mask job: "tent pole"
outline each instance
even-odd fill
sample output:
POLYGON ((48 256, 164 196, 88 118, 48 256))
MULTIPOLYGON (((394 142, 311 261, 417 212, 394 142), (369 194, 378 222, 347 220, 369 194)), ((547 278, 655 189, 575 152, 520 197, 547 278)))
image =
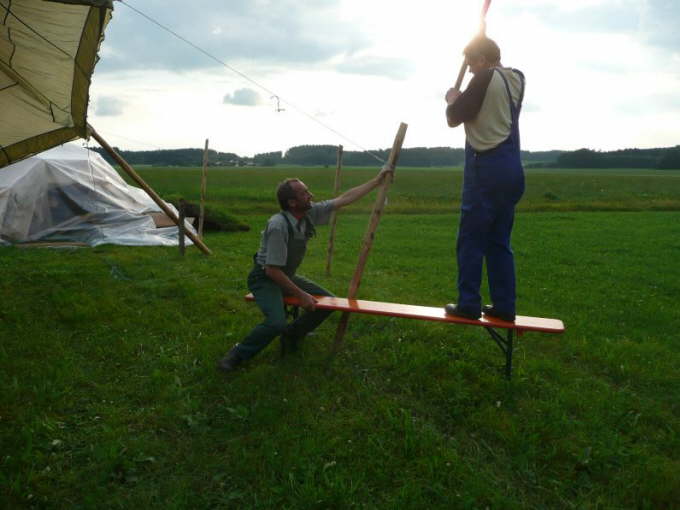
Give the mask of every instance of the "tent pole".
MULTIPOLYGON (((180 228, 180 221, 177 215, 167 205, 160 197, 114 149, 100 136, 90 124, 88 124, 88 130, 91 135, 111 156, 121 167, 149 196, 174 223, 180 228)), ((204 254, 209 255, 213 252, 192 232, 187 229, 186 234, 192 241, 204 254)))
MULTIPOLYGON (((327 251, 326 274, 329 277, 331 273, 331 265, 334 248, 335 233, 337 218, 337 210, 333 210, 331 214, 330 223, 330 231, 327 251)), ((343 146, 339 145, 337 149, 337 161, 334 186, 334 198, 339 195, 340 183, 340 175, 342 167, 343 150, 343 146)))
POLYGON ((205 141, 205 146, 203 155, 202 168, 201 180, 200 203, 199 223, 198 234, 201 239, 203 239, 203 232, 205 212, 205 206, 207 183, 207 170, 209 153, 208 152, 208 147, 209 141, 207 138, 205 141))
MULTIPOLYGON (((377 227, 381 217, 385 204, 388 190, 394 176, 390 177, 386 177, 378 192, 367 230, 364 237, 362 247, 360 251, 359 260, 349 287, 347 298, 350 300, 355 300, 363 273, 372 245, 377 227)), ((393 146, 388 157, 387 166, 395 167, 398 161, 407 128, 407 124, 401 123, 394 140, 393 146)), ((339 320, 332 349, 332 354, 337 353, 342 345, 343 339, 348 326, 349 312, 344 312, 339 320)))

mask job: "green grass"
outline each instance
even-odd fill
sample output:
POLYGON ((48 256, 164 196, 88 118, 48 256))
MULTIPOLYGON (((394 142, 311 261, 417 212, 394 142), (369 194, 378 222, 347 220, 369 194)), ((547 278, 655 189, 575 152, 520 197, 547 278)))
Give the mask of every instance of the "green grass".
MULTIPOLYGON (((568 330, 563 336, 526 334, 519 340, 512 383, 502 378, 502 357, 483 329, 367 316, 352 316, 345 348, 330 366, 325 361, 338 318, 334 316, 307 340, 300 355, 280 360, 274 344, 232 377, 217 374, 214 363, 260 319, 255 305, 244 302, 245 278, 263 224, 275 208, 272 187, 292 170, 213 170, 208 181, 211 204, 237 214, 252 230, 209 235, 206 240, 215 255, 207 258, 191 248, 182 259, 174 248, 103 247, 74 250, 0 248, 0 508, 677 508, 680 497, 680 319, 676 310, 680 287, 680 181, 677 173, 622 176, 605 172, 529 172, 527 196, 517 217, 514 235, 520 314, 562 318, 568 330), (545 194, 551 190, 568 209, 550 212, 545 194), (602 211, 583 211, 597 199, 602 211)), ((438 306, 455 298, 455 208, 460 178, 459 172, 399 170, 359 291, 363 298, 438 306)), ((346 292, 373 201, 372 196, 340 214, 333 276, 324 276, 327 228, 320 228, 301 271, 340 295, 346 292)), ((158 192, 196 196, 195 172, 142 170, 158 192)), ((328 196, 332 171, 295 168, 320 199, 328 196)), ((373 170, 349 170, 344 188, 367 177, 373 170)))

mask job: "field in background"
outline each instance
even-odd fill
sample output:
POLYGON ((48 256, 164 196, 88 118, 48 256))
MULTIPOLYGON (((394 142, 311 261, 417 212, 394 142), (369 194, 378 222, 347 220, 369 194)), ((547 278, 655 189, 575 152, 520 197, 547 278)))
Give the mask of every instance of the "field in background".
MULTIPOLYGON (((542 169, 527 171, 527 192, 519 207, 519 211, 617 211, 680 210, 680 171, 640 170, 572 170, 542 169)), ((234 214, 269 213, 275 205, 274 190, 277 183, 287 177, 300 177, 316 195, 317 200, 332 197, 335 168, 280 167, 266 168, 210 168, 208 174, 208 198, 234 214)), ((463 172, 459 169, 431 169, 399 168, 389 196, 389 211, 394 214, 451 213, 459 208, 460 189, 463 172)), ((173 168, 169 169, 141 169, 140 174, 148 177, 161 195, 182 192, 189 198, 198 199, 200 187, 200 169, 173 168)), ((342 190, 365 181, 379 170, 375 168, 350 168, 343 171, 342 190)), ((373 201, 367 200, 350 207, 349 212, 371 212, 373 201)))
MULTIPOLYGON (((307 340, 301 355, 280 360, 274 344, 234 376, 224 377, 214 371, 215 361, 259 320, 257 308, 243 301, 246 274, 264 222, 275 209, 273 186, 285 176, 300 175, 320 199, 330 197, 334 169, 210 169, 209 204, 234 214, 251 226, 251 231, 209 235, 206 241, 216 255, 206 258, 193 248, 182 259, 174 248, 103 247, 77 250, 0 249, 0 507, 172 508, 676 508, 680 497, 680 321, 677 310, 680 282, 680 172, 528 171, 526 197, 517 216, 514 242, 519 280, 519 314, 562 318, 568 329, 562 337, 527 333, 519 342, 512 383, 503 380, 499 349, 477 328, 364 316, 351 317, 346 349, 329 366, 325 360, 338 317, 333 317, 307 340)), ((437 306, 455 298, 454 250, 460 171, 399 169, 360 289, 361 298, 437 306)), ((341 295, 347 290, 374 196, 340 214, 333 276, 323 275, 328 229, 320 228, 301 271, 341 295)), ((198 195, 198 170, 142 169, 142 173, 160 194, 198 195)), ((342 187, 354 186, 378 169, 348 169, 342 187)))

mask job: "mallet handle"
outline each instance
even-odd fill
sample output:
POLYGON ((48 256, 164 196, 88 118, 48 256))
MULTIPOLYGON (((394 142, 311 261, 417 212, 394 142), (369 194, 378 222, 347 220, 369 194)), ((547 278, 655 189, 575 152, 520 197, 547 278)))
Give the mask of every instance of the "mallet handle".
MULTIPOLYGON (((485 0, 482 9, 480 17, 480 25, 478 35, 484 35, 486 30, 486 20, 485 22, 486 15, 490 6, 491 0, 485 0)), ((457 79, 454 86, 454 90, 460 91, 461 86, 464 78, 467 66, 466 62, 464 58, 459 71, 457 79)))

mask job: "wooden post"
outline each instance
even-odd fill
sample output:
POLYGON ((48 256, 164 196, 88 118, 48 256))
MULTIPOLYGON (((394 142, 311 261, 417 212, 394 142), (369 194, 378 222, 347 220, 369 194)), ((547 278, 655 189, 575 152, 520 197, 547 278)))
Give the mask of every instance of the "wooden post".
MULTIPOLYGON (((177 215, 160 197, 112 147, 96 132, 92 126, 88 124, 88 129, 93 138, 102 146, 121 167, 150 197, 173 222, 179 227, 180 223, 177 215)), ((187 229, 186 233, 192 241, 204 254, 209 255, 213 252, 191 231, 187 229)))
MULTIPOLYGON (((355 299, 360 285, 362 276, 375 235, 376 230, 384 208, 387 196, 387 192, 391 183, 392 179, 385 179, 384 184, 380 187, 363 241, 362 247, 360 251, 359 260, 349 287, 347 299, 355 299)), ((406 132, 407 124, 401 123, 397 133, 390 153, 386 164, 396 167, 406 132)), ((337 352, 342 344, 343 338, 347 328, 349 317, 349 313, 345 312, 341 317, 336 332, 333 348, 333 352, 337 352)))
POLYGON ((454 87, 455 90, 460 91, 460 90, 465 73, 466 73, 467 65, 466 59, 464 58, 459 71, 454 87))
MULTIPOLYGON (((330 277, 331 271, 331 265, 334 247, 335 231, 337 219, 337 210, 332 211, 330 221, 330 229, 327 254, 326 275, 330 277)), ((334 197, 338 196, 340 188, 340 177, 342 165, 343 150, 343 146, 339 144, 337 151, 337 160, 335 177, 334 188, 334 197)))
MULTIPOLYGON (((480 23, 479 30, 477 36, 485 35, 486 29, 486 20, 485 22, 486 15, 490 6, 491 0, 484 0, 480 17, 480 23)), ((467 66, 466 59, 464 58, 459 71, 454 87, 455 90, 460 91, 461 86, 463 81, 467 66)))
POLYGON ((179 251, 181 256, 185 256, 185 227, 186 207, 186 203, 182 197, 179 201, 179 223, 178 227, 179 233, 179 251))
POLYGON ((205 141, 205 146, 203 155, 201 183, 200 208, 198 230, 198 235, 200 239, 203 239, 203 232, 205 209, 205 205, 207 182, 208 151, 209 140, 207 138, 205 141))

